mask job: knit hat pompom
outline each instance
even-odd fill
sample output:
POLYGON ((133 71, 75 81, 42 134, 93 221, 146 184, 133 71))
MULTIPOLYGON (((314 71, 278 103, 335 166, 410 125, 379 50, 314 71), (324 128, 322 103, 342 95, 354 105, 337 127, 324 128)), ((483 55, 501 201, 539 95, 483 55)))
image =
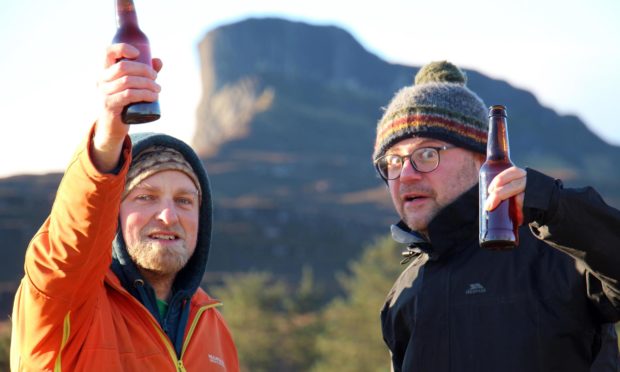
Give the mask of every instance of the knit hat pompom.
POLYGON ((426 65, 419 70, 415 77, 414 82, 417 85, 425 84, 434 82, 439 83, 455 83, 463 86, 466 84, 467 80, 465 73, 455 65, 447 61, 440 61, 438 62, 432 62, 426 65))
POLYGON ((486 106, 480 98, 466 86, 467 80, 465 73, 452 63, 444 61, 430 63, 422 67, 416 75, 414 81, 414 85, 402 88, 397 92, 385 111, 377 126, 377 133, 373 155, 375 161, 386 153, 391 146, 402 140, 414 137, 426 137, 444 141, 469 150, 484 154, 486 150, 487 132, 487 111, 486 106))

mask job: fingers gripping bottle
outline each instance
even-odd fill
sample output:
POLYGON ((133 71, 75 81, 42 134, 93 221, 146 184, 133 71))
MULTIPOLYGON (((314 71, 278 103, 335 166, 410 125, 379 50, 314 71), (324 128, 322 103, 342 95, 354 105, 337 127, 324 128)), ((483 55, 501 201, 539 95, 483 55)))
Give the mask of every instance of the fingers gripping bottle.
POLYGON ((481 247, 493 250, 509 250, 515 248, 518 244, 518 225, 516 205, 516 196, 503 201, 492 211, 485 210, 484 206, 488 196, 488 188, 495 176, 504 170, 514 165, 510 160, 506 108, 500 105, 494 105, 489 108, 489 125, 486 160, 481 167, 479 174, 479 241, 481 247))
MULTIPOLYGON (((152 64, 149 42, 147 37, 139 28, 135 7, 132 0, 116 0, 117 31, 113 39, 113 43, 127 43, 137 48, 140 52, 137 61, 150 65, 152 64)), ((160 109, 159 104, 156 100, 155 102, 139 102, 127 105, 122 112, 122 121, 126 124, 139 124, 154 121, 160 118, 160 109)))

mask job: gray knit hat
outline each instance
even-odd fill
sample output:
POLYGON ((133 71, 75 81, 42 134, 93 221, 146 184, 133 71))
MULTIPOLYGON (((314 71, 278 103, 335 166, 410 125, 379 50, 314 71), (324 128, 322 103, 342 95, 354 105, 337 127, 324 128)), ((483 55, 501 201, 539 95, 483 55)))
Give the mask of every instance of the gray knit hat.
POLYGON ((136 186, 141 182, 151 176, 157 173, 168 170, 174 170, 179 171, 187 175, 195 185, 199 193, 199 197, 201 197, 201 188, 197 176, 190 165, 180 152, 172 148, 158 145, 154 145, 145 149, 136 155, 131 164, 126 177, 125 189, 122 198, 124 199, 131 191, 136 186))
POLYGON ((385 153, 394 144, 404 139, 418 136, 443 140, 457 146, 481 153, 486 153, 487 129, 487 109, 482 100, 473 92, 466 87, 466 77, 464 72, 454 65, 446 61, 432 62, 422 67, 415 77, 414 86, 405 87, 398 91, 388 106, 377 127, 377 134, 373 156, 375 161, 385 153))

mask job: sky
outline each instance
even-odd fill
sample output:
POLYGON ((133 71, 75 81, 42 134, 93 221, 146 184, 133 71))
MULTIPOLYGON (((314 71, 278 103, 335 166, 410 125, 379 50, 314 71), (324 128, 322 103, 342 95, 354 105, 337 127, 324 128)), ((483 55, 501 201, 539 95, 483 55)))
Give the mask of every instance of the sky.
MULTIPOLYGON (((389 62, 417 66, 436 60, 448 60, 466 69, 472 69, 491 77, 504 80, 513 86, 531 91, 542 104, 560 113, 578 115, 593 132, 611 144, 620 145, 620 133, 618 129, 620 73, 620 0, 525 0, 515 1, 493 0, 401 0, 363 1, 326 0, 303 1, 293 0, 228 0, 224 1, 188 0, 135 0, 140 26, 150 39, 152 56, 163 59, 164 66, 158 77, 162 118, 156 122, 131 127, 131 131, 149 131, 164 132, 191 143, 195 124, 196 108, 200 98, 200 76, 197 44, 210 29, 251 17, 278 17, 320 25, 334 25, 347 30, 370 52, 389 62)), ((38 174, 62 171, 97 116, 101 101, 95 85, 102 71, 105 50, 117 29, 113 1, 55 0, 0 0, 0 123, 2 130, 0 152, 0 178, 16 174, 38 174)))

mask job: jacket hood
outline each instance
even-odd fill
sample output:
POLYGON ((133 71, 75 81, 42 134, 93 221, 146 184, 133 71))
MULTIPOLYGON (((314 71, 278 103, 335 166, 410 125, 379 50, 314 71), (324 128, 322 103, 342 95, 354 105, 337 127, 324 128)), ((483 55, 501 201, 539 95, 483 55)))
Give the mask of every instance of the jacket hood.
MULTIPOLYGON (((154 145, 158 145, 172 148, 180 152, 190 165, 198 178, 202 191, 202 196, 199 208, 199 225, 196 249, 186 265, 177 275, 173 284, 173 293, 171 301, 176 299, 187 300, 193 295, 200 285, 206 268, 210 247, 212 227, 212 200, 208 177, 203 164, 191 147, 182 141, 168 135, 153 133, 136 133, 130 135, 132 146, 132 160, 143 150, 154 145)), ((139 299, 145 295, 139 287, 146 286, 147 293, 154 292, 145 282, 128 253, 119 225, 113 245, 113 258, 112 269, 119 278, 126 289, 139 299)), ((154 293, 142 299, 148 308, 156 309, 154 293)))

